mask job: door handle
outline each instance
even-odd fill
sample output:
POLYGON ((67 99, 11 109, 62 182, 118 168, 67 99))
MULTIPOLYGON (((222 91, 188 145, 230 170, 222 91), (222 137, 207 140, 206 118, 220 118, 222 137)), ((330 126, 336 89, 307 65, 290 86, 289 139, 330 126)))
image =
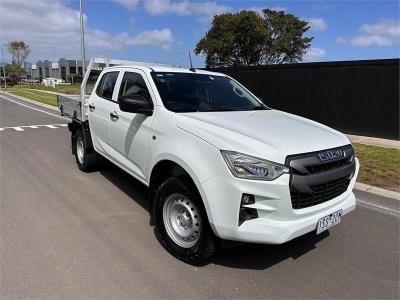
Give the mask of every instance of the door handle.
POLYGON ((92 112, 93 111, 95 110, 95 106, 93 104, 89 104, 89 108, 92 112))
POLYGON ((110 115, 110 116, 112 119, 116 119, 116 121, 119 117, 117 113, 118 112, 113 111, 115 112, 111 112, 110 115))

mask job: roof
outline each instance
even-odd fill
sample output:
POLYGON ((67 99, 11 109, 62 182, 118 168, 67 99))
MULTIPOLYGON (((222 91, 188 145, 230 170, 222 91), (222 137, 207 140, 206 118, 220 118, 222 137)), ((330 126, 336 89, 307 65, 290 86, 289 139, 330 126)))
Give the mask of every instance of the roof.
MULTIPOLYGON (((144 71, 149 71, 149 70, 157 72, 164 72, 185 73, 195 73, 189 69, 185 68, 171 67, 167 66, 149 65, 150 66, 142 65, 117 65, 119 66, 114 66, 106 68, 103 70, 126 68, 131 68, 138 69, 144 71)), ((196 73, 199 74, 205 74, 217 76, 226 76, 225 74, 214 72, 204 70, 200 69, 196 69, 196 73)))

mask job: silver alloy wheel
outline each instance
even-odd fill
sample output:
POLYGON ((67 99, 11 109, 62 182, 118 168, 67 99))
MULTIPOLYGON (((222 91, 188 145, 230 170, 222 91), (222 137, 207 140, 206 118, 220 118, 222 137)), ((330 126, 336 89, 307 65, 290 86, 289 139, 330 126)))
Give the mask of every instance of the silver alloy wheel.
POLYGON ((84 148, 83 139, 81 135, 77 140, 76 146, 76 150, 79 163, 82 164, 84 163, 84 148))
POLYGON ((182 194, 173 194, 168 196, 163 205, 163 219, 165 228, 168 235, 177 245, 186 248, 191 248, 198 242, 201 230, 201 222, 199 212, 197 208, 192 201, 182 194))

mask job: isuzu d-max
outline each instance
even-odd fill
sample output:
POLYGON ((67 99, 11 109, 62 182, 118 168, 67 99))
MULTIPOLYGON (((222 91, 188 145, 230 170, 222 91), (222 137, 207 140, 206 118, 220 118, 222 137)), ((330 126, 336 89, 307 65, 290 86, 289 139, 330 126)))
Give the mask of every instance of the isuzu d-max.
POLYGON ((62 114, 71 116, 69 127, 71 132, 72 150, 79 168, 83 171, 95 170, 99 156, 107 159, 147 186, 158 237, 165 248, 178 258, 192 264, 201 264, 209 260, 215 253, 220 240, 277 244, 284 243, 312 231, 318 234, 341 221, 341 217, 354 209, 356 204, 352 190, 360 167, 349 139, 339 132, 313 121, 268 107, 238 82, 226 75, 202 70, 187 69, 151 64, 93 58, 85 75, 79 97, 58 96, 58 105, 62 114), (103 63, 104 69, 101 73, 90 96, 86 97, 86 83, 94 63, 103 63))

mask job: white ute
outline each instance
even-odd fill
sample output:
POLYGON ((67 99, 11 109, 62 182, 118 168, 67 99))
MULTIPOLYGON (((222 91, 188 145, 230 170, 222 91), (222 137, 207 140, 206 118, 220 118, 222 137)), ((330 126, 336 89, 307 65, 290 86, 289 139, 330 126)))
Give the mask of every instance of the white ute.
POLYGON ((356 204, 352 190, 360 166, 349 139, 344 135, 328 127, 307 119, 269 108, 238 82, 227 75, 200 70, 177 68, 147 63, 92 58, 82 83, 80 96, 58 96, 58 105, 62 115, 71 116, 70 128, 73 154, 81 171, 95 170, 99 157, 104 157, 149 187, 152 212, 158 238, 166 249, 181 260, 193 264, 204 264, 215 254, 220 240, 275 244, 283 243, 312 231, 318 234, 341 221, 341 217, 354 209, 356 204), (94 63, 105 67, 101 73, 90 96, 86 97, 86 85, 94 63))

